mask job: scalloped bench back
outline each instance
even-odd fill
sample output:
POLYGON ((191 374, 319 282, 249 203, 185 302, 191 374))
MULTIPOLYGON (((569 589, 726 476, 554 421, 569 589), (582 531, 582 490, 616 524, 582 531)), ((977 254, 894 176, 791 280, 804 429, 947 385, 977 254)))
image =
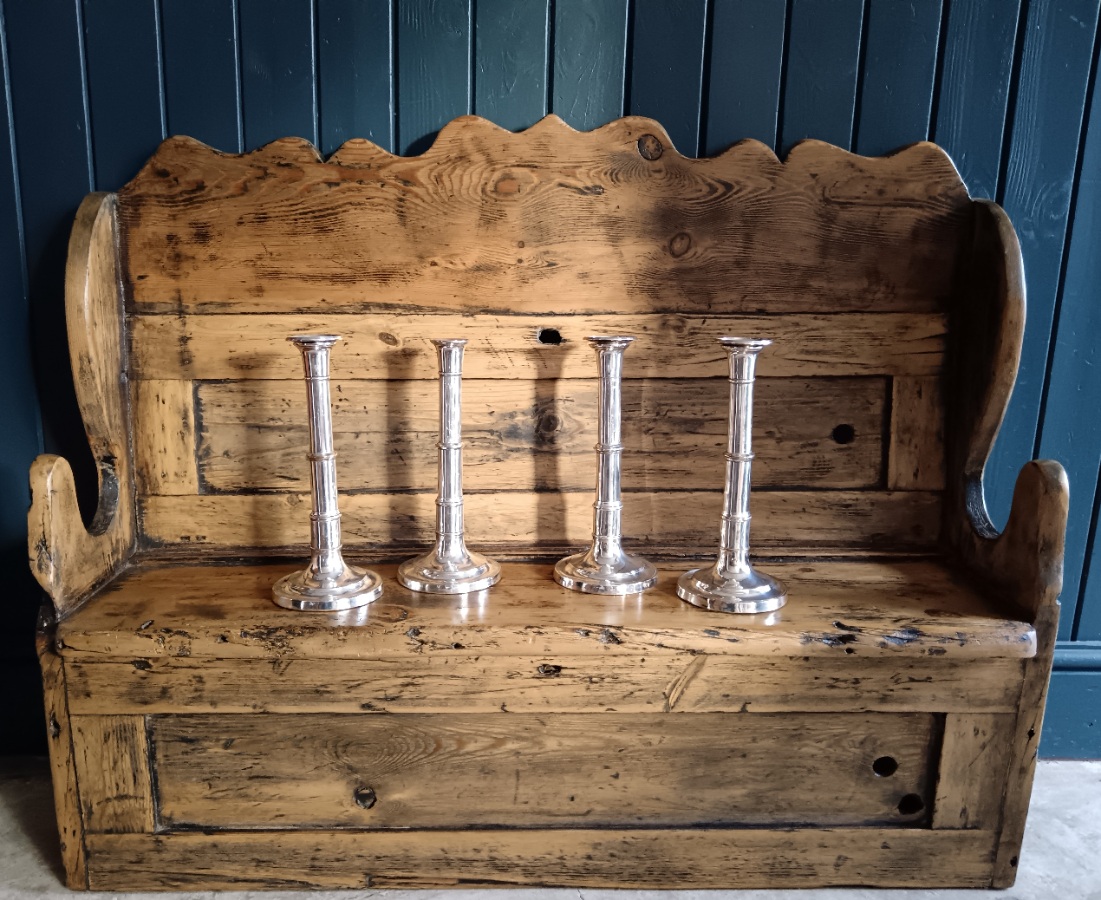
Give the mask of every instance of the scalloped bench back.
POLYGON ((624 366, 625 532, 635 547, 708 554, 717 542, 727 410, 725 360, 715 337, 732 332, 776 339, 760 360, 755 423, 754 548, 922 550, 938 540, 944 482, 943 402, 947 316, 972 238, 972 203, 949 159, 934 145, 920 144, 887 158, 865 159, 817 142, 802 143, 783 164, 763 145, 747 141, 710 160, 681 158, 659 124, 633 117, 581 134, 551 118, 518 135, 469 116, 450 123, 423 157, 397 158, 364 141, 351 141, 325 163, 307 142, 287 138, 245 156, 223 155, 187 138, 171 138, 118 195, 140 518, 146 545, 189 543, 220 552, 301 550, 308 537, 305 392, 297 353, 283 338, 308 329, 341 333, 332 358, 334 421, 346 545, 385 555, 430 540, 435 496, 436 375, 431 337, 468 337, 463 395, 468 542, 501 554, 551 553, 587 542, 591 527, 596 397, 594 356, 582 338, 593 333, 634 333, 624 366))

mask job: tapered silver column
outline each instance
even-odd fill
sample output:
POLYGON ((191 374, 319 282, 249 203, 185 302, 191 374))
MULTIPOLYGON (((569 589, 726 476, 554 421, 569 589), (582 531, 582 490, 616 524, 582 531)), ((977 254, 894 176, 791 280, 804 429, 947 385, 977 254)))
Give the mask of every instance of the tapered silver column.
POLYGON ((284 577, 273 586, 273 601, 281 607, 311 611, 345 610, 370 603, 382 594, 382 580, 373 572, 347 565, 342 558, 341 519, 339 514, 329 387, 329 351, 340 337, 336 335, 306 334, 287 338, 301 351, 305 370, 310 447, 312 504, 311 523, 311 559, 307 568, 284 577))
POLYGON ((462 594, 482 590, 496 583, 502 577, 499 563, 467 550, 465 545, 462 485, 461 381, 465 339, 432 340, 437 349, 439 364, 439 390, 440 438, 438 445, 438 487, 435 546, 428 553, 404 562, 398 569, 398 580, 412 590, 435 593, 462 594))
POLYGON ((600 373, 600 390, 598 404, 598 441, 596 448, 598 456, 597 497, 594 507, 593 543, 587 551, 564 558, 557 563, 554 570, 555 580, 567 588, 587 593, 619 595, 637 593, 654 586, 658 580, 655 566, 645 560, 625 553, 621 544, 622 503, 621 498, 621 387, 623 354, 634 338, 627 336, 587 337, 597 354, 600 373))
POLYGON ((718 560, 712 568, 692 570, 679 577, 677 594, 689 603, 711 610, 739 613, 759 613, 779 609, 786 601, 786 593, 778 581, 750 566, 749 558, 751 466, 753 455, 751 445, 754 374, 757 355, 770 344, 771 340, 724 337, 719 339, 727 353, 730 368, 728 438, 726 458, 726 478, 718 560))

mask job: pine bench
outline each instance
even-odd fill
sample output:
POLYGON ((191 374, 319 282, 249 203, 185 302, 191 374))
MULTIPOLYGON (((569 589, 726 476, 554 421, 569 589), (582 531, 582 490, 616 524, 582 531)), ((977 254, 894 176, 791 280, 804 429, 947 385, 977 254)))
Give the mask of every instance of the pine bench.
POLYGON ((984 510, 982 472, 1014 383, 1025 315, 1021 257, 1011 222, 995 203, 970 199, 950 159, 930 143, 871 160, 816 142, 800 143, 783 162, 751 140, 709 160, 682 158, 657 122, 630 117, 582 134, 552 117, 517 135, 471 116, 451 122, 424 156, 402 159, 355 139, 324 162, 308 142, 285 138, 244 156, 219 153, 189 138, 171 138, 118 194, 92 194, 80 208, 70 244, 66 304, 74 381, 100 478, 100 507, 86 530, 66 460, 44 455, 32 466, 31 568, 50 597, 39 630, 57 813, 69 886, 99 890, 536 885, 671 887, 1012 885, 1018 860, 1055 637, 1068 489, 1057 462, 1030 462, 1020 473, 1008 526, 999 535, 984 510), (716 552, 726 427, 725 332, 774 338, 758 366, 753 554, 790 589, 787 607, 767 616, 711 614, 676 599, 676 575, 716 552), (315 615, 276 608, 270 586, 306 558, 309 507, 304 390, 289 333, 324 330, 345 336, 333 353, 333 400, 346 557, 376 566, 387 579, 383 598, 360 611, 315 615), (638 336, 625 359, 623 484, 628 545, 662 563, 658 588, 627 599, 569 593, 550 579, 554 560, 590 541, 597 373, 583 337, 596 332, 638 336), (415 595, 396 584, 394 563, 431 544, 435 489, 436 361, 429 337, 468 337, 464 399, 467 543, 504 561, 503 581, 480 598, 415 595))

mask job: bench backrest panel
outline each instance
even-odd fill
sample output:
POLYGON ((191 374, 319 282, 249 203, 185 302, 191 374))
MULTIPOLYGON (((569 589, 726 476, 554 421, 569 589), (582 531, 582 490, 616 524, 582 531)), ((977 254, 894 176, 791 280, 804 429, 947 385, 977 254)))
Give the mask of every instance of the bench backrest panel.
POLYGON ((763 548, 928 547, 938 535, 944 462, 942 405, 947 319, 971 228, 971 203, 949 159, 932 145, 918 145, 892 157, 868 160, 813 141, 799 146, 782 165, 764 146, 748 141, 711 160, 685 160, 653 121, 631 117, 583 135, 552 119, 516 136, 475 118, 452 122, 423 157, 397 158, 365 142, 349 142, 327 163, 305 142, 285 139, 246 156, 223 155, 187 139, 168 140, 119 198, 137 476, 144 540, 152 545, 186 542, 229 552, 300 548, 308 533, 305 402, 297 353, 284 339, 290 333, 322 329, 346 336, 333 352, 334 417, 346 545, 406 548, 430 539, 435 488, 436 372, 430 337, 468 337, 463 395, 468 539, 501 552, 552 552, 587 541, 591 525, 596 396, 594 357, 582 338, 592 333, 630 333, 640 338, 624 358, 625 522, 634 543, 677 552, 710 552, 716 539, 726 426, 725 360, 714 338, 726 332, 770 336, 777 342, 760 359, 755 428, 754 545, 763 548))

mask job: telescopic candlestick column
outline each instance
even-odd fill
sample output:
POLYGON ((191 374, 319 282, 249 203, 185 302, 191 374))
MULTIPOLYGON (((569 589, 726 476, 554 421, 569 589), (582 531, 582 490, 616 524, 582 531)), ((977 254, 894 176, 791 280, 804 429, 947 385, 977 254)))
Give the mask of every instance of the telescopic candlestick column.
POLYGON ((380 596, 383 589, 381 579, 374 572, 347 565, 342 557, 341 521, 338 502, 329 387, 329 350, 339 339, 338 335, 306 334, 287 338, 301 351, 305 372, 310 448, 312 502, 311 523, 311 559, 307 568, 282 578, 273 586, 273 601, 281 607, 310 611, 329 611, 344 610, 368 604, 380 596))
POLYGON ((727 353, 730 367, 728 446, 726 457, 726 478, 718 560, 712 568, 692 570, 679 577, 677 594, 689 603, 711 610, 738 613, 758 613, 776 610, 786 603, 786 592, 777 580, 751 567, 748 558, 750 523, 749 503, 751 483, 751 437, 754 373, 757 354, 771 344, 771 340, 724 337, 719 339, 727 353))
POLYGON ((637 593, 654 586, 657 580, 657 569, 646 560, 624 553, 621 543, 622 504, 621 499, 621 386, 623 354, 634 338, 627 336, 587 337, 596 352, 600 370, 600 389, 598 405, 598 441, 596 448, 598 456, 597 497, 594 507, 593 543, 588 550, 562 559, 554 566, 555 581, 568 588, 585 593, 621 595, 637 593))
POLYGON ((465 544, 462 481, 461 402, 461 378, 465 339, 441 339, 432 341, 438 352, 440 395, 440 439, 438 443, 438 486, 435 546, 428 553, 404 562, 398 569, 398 581, 412 590, 434 593, 463 594, 482 590, 496 583, 502 577, 499 563, 467 550, 465 544))

